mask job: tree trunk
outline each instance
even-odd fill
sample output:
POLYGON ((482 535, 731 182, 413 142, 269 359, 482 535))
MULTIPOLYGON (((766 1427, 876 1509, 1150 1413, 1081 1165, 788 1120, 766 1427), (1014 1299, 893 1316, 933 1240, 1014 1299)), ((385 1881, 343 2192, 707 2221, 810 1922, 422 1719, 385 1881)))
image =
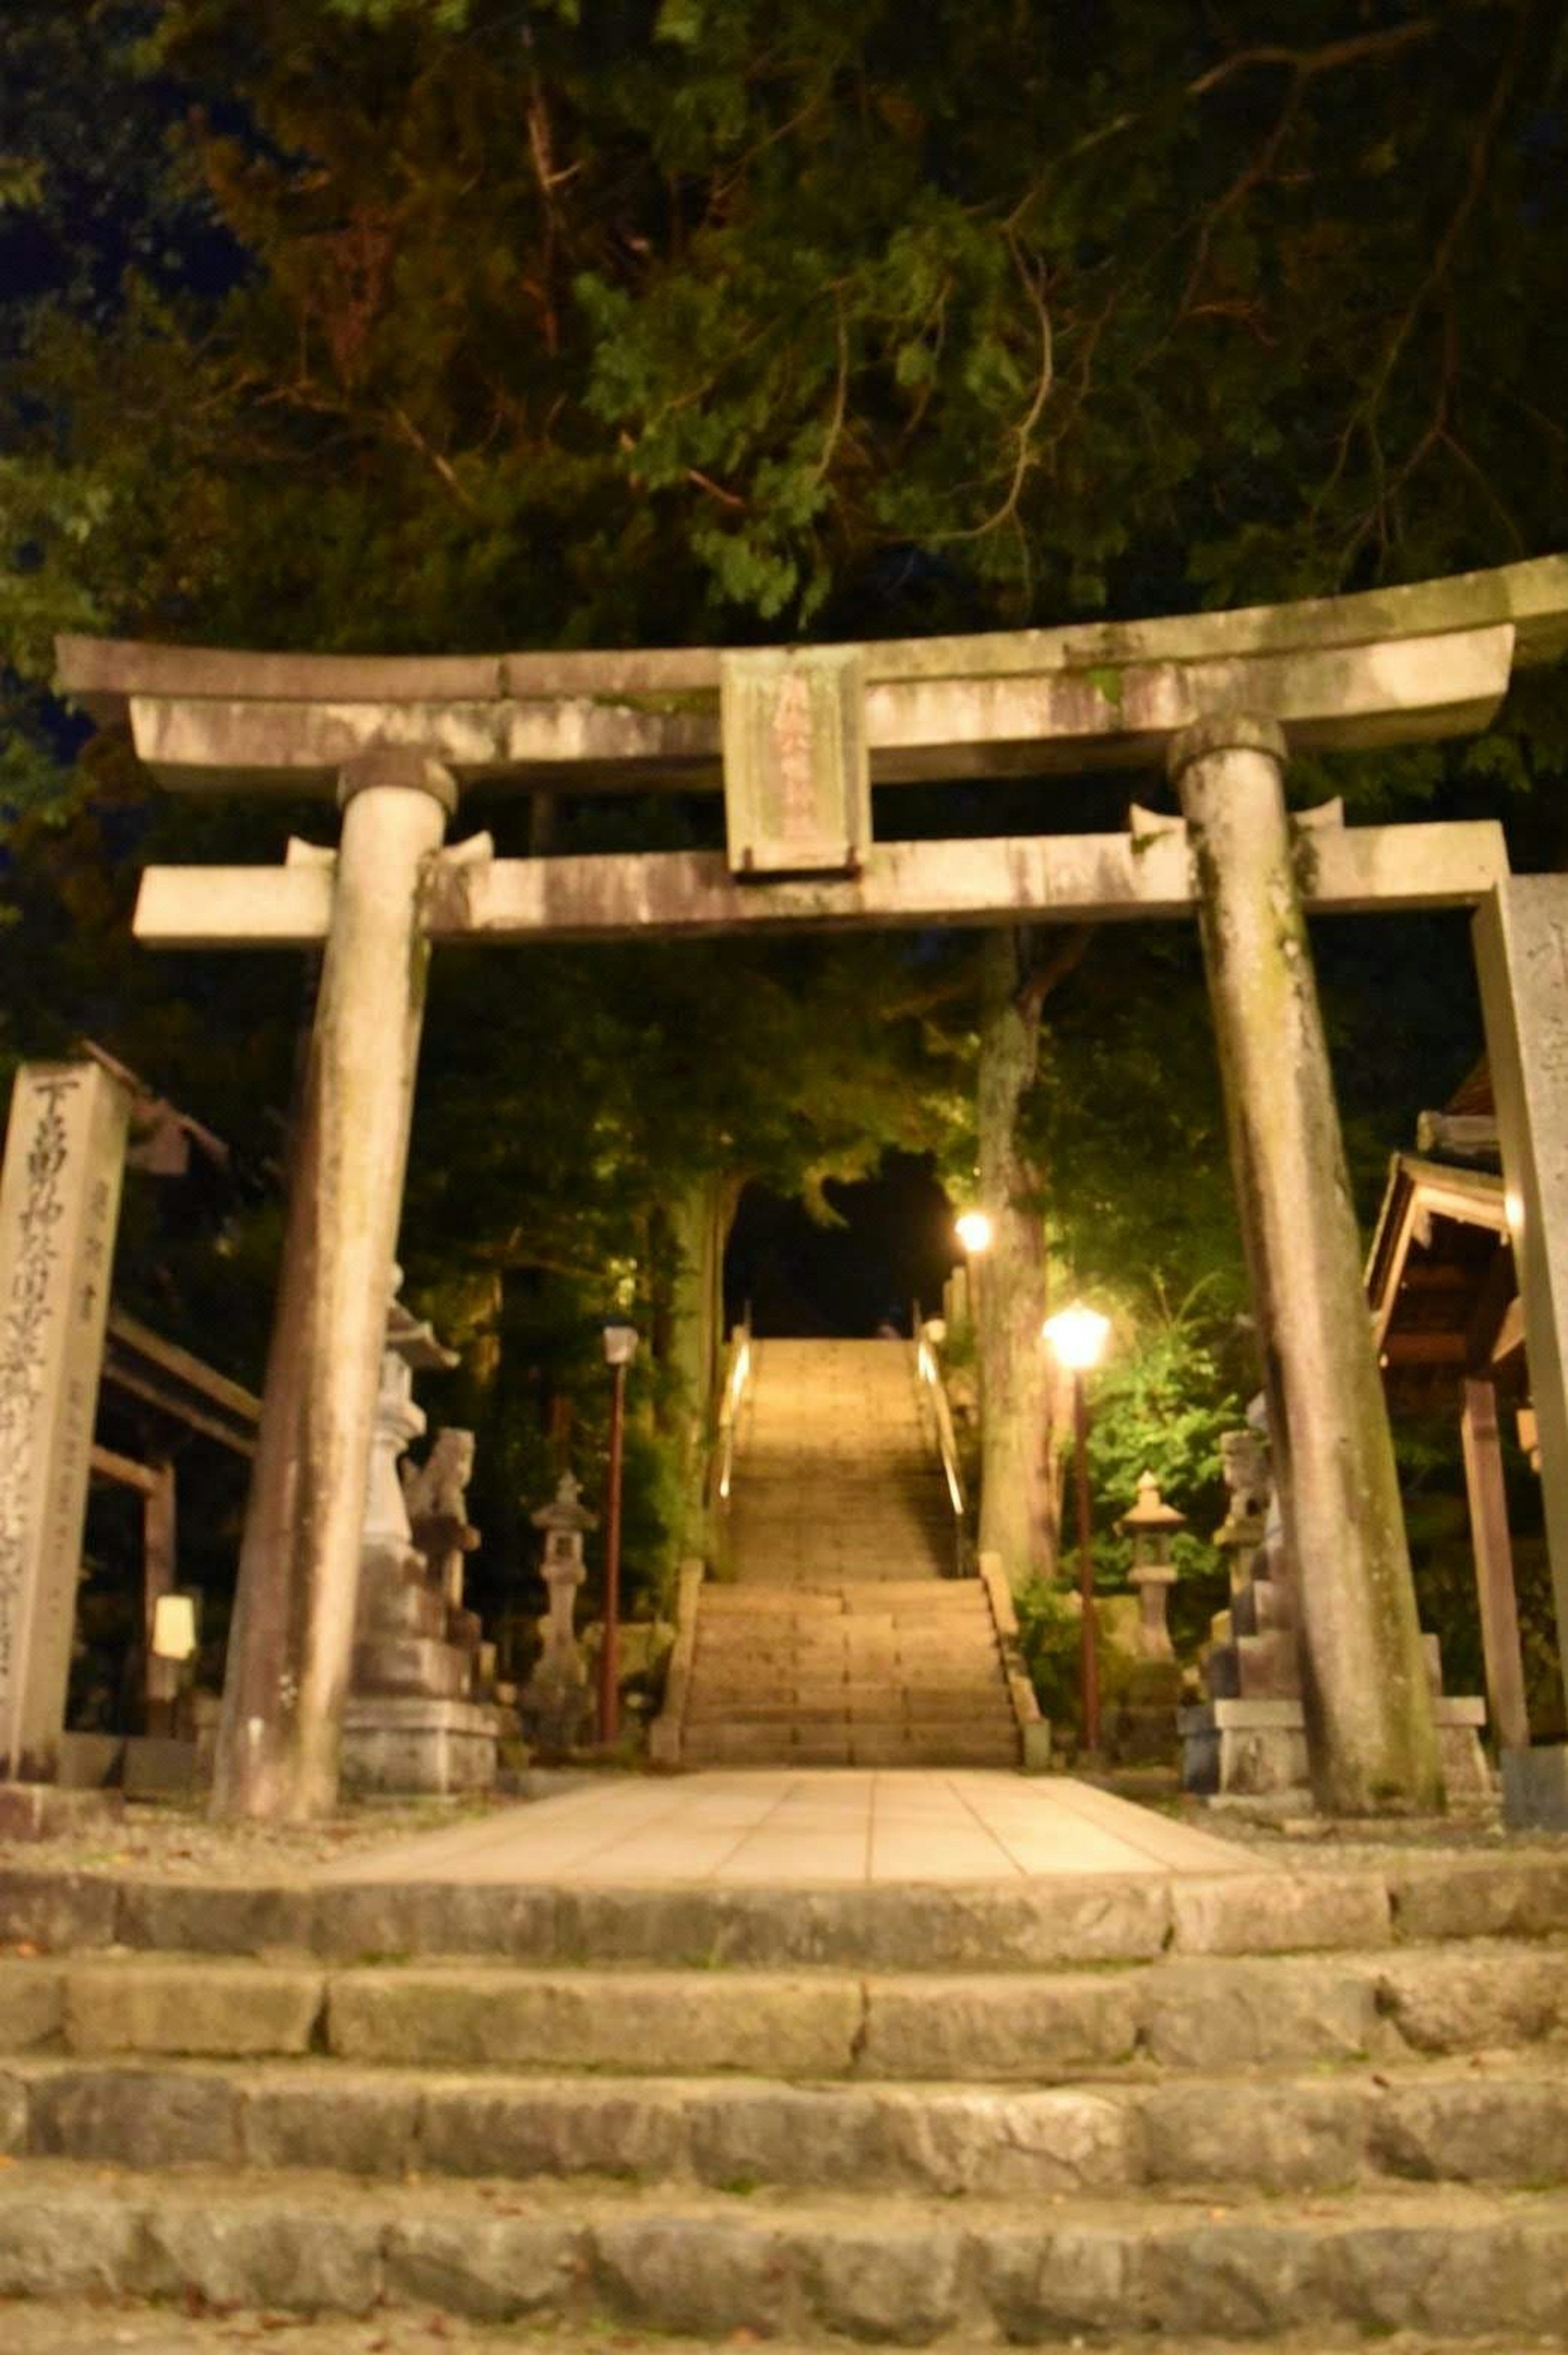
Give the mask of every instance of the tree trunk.
POLYGON ((1020 1007, 1016 935, 999 929, 987 934, 984 944, 977 1102, 980 1202, 993 1221, 991 1247, 974 1263, 971 1310, 976 1336, 982 1442, 980 1549, 999 1554, 1011 1587, 1054 1572, 1056 1557, 1051 1417, 1055 1378, 1040 1332, 1047 1309, 1047 1275, 1040 1172, 1019 1147, 1019 1112, 1037 1069, 1039 1022, 1033 1006, 1020 1007))
POLYGON ((662 1213, 667 1274, 662 1287, 661 1315, 667 1361, 677 1380, 663 1420, 677 1447, 683 1509, 676 1559, 706 1550, 704 1519, 708 1447, 723 1337, 722 1278, 724 1252, 739 1197, 739 1186, 720 1172, 696 1178, 662 1213))

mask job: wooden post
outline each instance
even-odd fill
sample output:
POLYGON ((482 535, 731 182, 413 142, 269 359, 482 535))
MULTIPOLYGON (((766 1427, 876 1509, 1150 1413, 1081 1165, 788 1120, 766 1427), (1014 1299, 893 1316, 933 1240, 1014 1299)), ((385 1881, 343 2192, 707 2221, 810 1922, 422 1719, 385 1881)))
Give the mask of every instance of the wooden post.
POLYGON ((144 1559, 144 1692, 148 1732, 172 1732, 173 1707, 179 1691, 180 1663, 155 1655, 153 1642, 157 1600, 175 1590, 177 1583, 176 1477, 173 1462, 161 1458, 148 1465, 150 1484, 143 1494, 144 1559))
MULTIPOLYGON (((1565 1693, 1568 1689, 1568 875, 1513 876, 1499 885, 1477 912, 1475 940, 1488 1060, 1497 1105, 1509 1219, 1519 1277, 1531 1391, 1541 1446, 1543 1498, 1565 1693)), ((1568 1813, 1568 1753, 1563 1751, 1563 1810, 1568 1813)))
POLYGON ((1498 1743, 1504 1749, 1528 1749, 1530 1735, 1494 1380, 1485 1375, 1469 1375, 1464 1380, 1461 1430, 1490 1718, 1498 1743))
POLYGON ((624 1397, 626 1369, 624 1361, 613 1366, 605 1527, 605 1586, 599 1674, 598 1734, 601 1744, 613 1745, 619 1736, 619 1585, 624 1397))
POLYGON ((1308 1761, 1317 1803, 1331 1813, 1359 1815, 1441 1804, 1441 1769, 1383 1391, 1368 1326, 1360 1248, 1282 782, 1285 738, 1275 724, 1222 713, 1187 730, 1173 742, 1171 762, 1193 837, 1200 928, 1225 1094, 1229 1138, 1269 1407, 1272 1450, 1298 1615, 1308 1761))
POLYGON ((1079 1582, 1082 1609, 1081 1639, 1081 1706, 1083 1743, 1090 1757, 1097 1760, 1101 1741, 1099 1671, 1087 1460, 1088 1417, 1084 1373, 1076 1368, 1073 1373, 1074 1447, 1079 1582))
POLYGON ((342 779, 343 823, 325 954, 310 1050, 267 1385, 242 1550, 214 1780, 214 1813, 266 1819, 306 1819, 335 1804, 343 1707, 347 1698, 376 1404, 391 1292, 428 954, 422 928, 422 894, 456 794, 447 773, 411 750, 367 753, 342 779))

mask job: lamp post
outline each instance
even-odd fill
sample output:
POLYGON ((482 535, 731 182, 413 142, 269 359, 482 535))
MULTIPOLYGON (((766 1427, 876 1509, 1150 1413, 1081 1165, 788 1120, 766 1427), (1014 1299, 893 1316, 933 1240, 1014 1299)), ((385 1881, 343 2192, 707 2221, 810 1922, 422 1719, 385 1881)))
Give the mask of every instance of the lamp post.
POLYGON ((1110 1330, 1109 1320, 1083 1305, 1074 1303, 1046 1321, 1041 1331, 1061 1366, 1073 1376, 1073 1396, 1079 1580, 1082 1603, 1081 1655, 1081 1711, 1084 1749, 1096 1753, 1100 1745, 1100 1700, 1096 1624, 1094 1614, 1087 1460, 1088 1413, 1084 1376, 1100 1362, 1110 1330))
POLYGON ((622 1465, 626 1369, 635 1357, 638 1337, 635 1327, 624 1317, 612 1317, 603 1324, 604 1359, 612 1369, 613 1386, 609 1446, 608 1488, 605 1517, 605 1584, 603 1633, 599 1668, 599 1739, 603 1745, 615 1742, 619 1729, 618 1655, 622 1465))

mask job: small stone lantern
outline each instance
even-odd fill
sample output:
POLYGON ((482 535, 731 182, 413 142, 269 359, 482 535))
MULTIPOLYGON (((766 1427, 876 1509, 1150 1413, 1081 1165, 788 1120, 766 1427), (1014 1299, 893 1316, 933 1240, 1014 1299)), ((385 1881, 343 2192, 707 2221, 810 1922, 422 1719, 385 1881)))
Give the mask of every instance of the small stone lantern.
POLYGON ((568 1750, 582 1738, 591 1706, 585 1667, 574 1627, 575 1597, 586 1576, 582 1556, 584 1533, 597 1527, 597 1518, 581 1506, 579 1484, 569 1471, 561 1476, 554 1500, 530 1516, 533 1525, 546 1534, 542 1572, 549 1593, 549 1611, 539 1624, 544 1647, 522 1696, 519 1707, 527 1730, 544 1748, 568 1750))
POLYGON ((1132 1540, 1134 1559, 1129 1579, 1138 1592, 1141 1614, 1137 1633, 1139 1652, 1147 1658, 1167 1660, 1175 1658, 1167 1621, 1168 1590, 1179 1575, 1168 1552, 1173 1536, 1187 1525, 1187 1517, 1163 1502, 1156 1477, 1147 1470, 1139 1480, 1136 1504, 1117 1524, 1118 1529, 1132 1540))
POLYGON ((1251 1584, 1257 1558, 1266 1540, 1271 1485, 1267 1443, 1261 1433, 1248 1427, 1220 1435, 1221 1471, 1228 1491, 1225 1519, 1214 1533, 1213 1542, 1228 1561, 1230 1591, 1234 1597, 1251 1584))

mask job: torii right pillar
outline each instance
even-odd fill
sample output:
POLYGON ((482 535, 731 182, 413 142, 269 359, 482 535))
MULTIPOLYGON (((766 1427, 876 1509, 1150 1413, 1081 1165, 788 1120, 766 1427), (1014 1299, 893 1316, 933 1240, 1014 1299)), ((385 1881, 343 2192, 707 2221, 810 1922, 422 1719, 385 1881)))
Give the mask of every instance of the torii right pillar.
POLYGON ((1222 1076, 1231 1153, 1263 1362, 1275 1471, 1296 1607, 1309 1768, 1318 1807, 1339 1816, 1434 1809, 1442 1804, 1441 1767, 1382 1386, 1372 1345, 1355 1220, 1283 787, 1285 740, 1275 722, 1226 713, 1200 721, 1174 739, 1169 760, 1192 842, 1200 928, 1222 1076))
MULTIPOLYGON (((1568 876, 1547 874, 1511 877, 1499 883, 1477 911, 1475 939, 1489 1065, 1498 1114, 1507 1204, 1523 1311, 1526 1359, 1536 1421, 1561 1662, 1568 1690, 1568 876)), ((1568 1829, 1568 1745, 1504 1751, 1502 1763, 1505 1818, 1511 1824, 1568 1829)))

